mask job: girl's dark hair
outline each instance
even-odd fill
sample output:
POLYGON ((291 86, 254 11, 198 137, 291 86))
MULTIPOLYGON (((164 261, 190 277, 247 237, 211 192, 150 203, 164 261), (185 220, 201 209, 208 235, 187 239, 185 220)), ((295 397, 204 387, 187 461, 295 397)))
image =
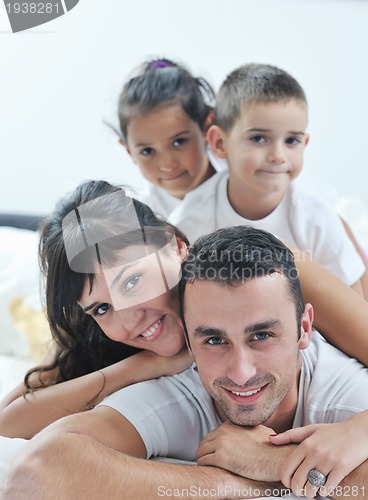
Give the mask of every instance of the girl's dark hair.
POLYGON ((25 385, 27 392, 55 383, 66 381, 100 369, 139 352, 139 349, 109 339, 91 316, 84 313, 77 302, 81 296, 87 276, 92 287, 94 275, 89 269, 88 274, 72 270, 69 264, 66 246, 70 243, 71 232, 66 240, 63 231, 63 222, 68 213, 77 213, 81 206, 102 197, 103 202, 98 203, 98 210, 92 211, 92 215, 83 217, 83 230, 101 227, 104 231, 104 239, 113 241, 114 245, 109 247, 118 250, 133 243, 142 242, 142 230, 146 243, 158 246, 165 244, 164 239, 174 234, 188 244, 186 237, 176 228, 157 215, 146 205, 128 196, 123 189, 103 181, 88 181, 81 184, 71 193, 59 201, 53 212, 42 224, 39 248, 39 254, 42 272, 45 276, 45 288, 46 312, 55 347, 55 356, 51 364, 35 367, 26 374, 25 385), (35 372, 43 373, 57 368, 57 378, 51 382, 30 383, 30 375, 35 372), (137 220, 131 221, 131 213, 126 207, 134 205, 137 220), (121 231, 122 224, 126 232, 117 237, 117 222, 121 231), (121 196, 104 196, 120 192, 121 196), (141 231, 137 229, 137 225, 141 227, 141 231))
POLYGON ((137 115, 141 116, 160 106, 171 104, 179 104, 190 119, 198 124, 201 130, 204 130, 206 117, 213 111, 215 95, 211 86, 203 77, 195 77, 183 66, 168 59, 155 59, 145 62, 139 69, 138 75, 130 79, 124 86, 119 98, 118 113, 122 138, 127 143, 127 130, 130 120, 137 115))

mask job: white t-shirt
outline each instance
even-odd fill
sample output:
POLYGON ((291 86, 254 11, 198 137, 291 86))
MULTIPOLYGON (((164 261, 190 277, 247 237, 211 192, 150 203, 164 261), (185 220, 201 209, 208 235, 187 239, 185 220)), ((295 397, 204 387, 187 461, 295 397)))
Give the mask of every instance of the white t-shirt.
MULTIPOLYGON (((200 200, 202 196, 210 190, 211 190, 210 186, 213 182, 212 179, 216 177, 216 173, 211 178, 206 181, 185 195, 185 196, 182 200, 173 196, 166 191, 152 184, 148 184, 146 188, 137 194, 137 198, 148 205, 154 211, 158 213, 170 221, 177 218, 181 219, 187 208, 197 203, 197 199, 200 200)), ((212 165, 217 173, 227 169, 227 162, 215 156, 209 148, 207 148, 207 154, 212 165)))
MULTIPOLYGON (((162 456, 191 461, 196 460, 196 452, 201 439, 222 423, 216 412, 211 398, 202 385, 195 364, 181 374, 138 383, 123 389, 106 398, 100 405, 114 408, 130 421, 143 439, 147 452, 147 457, 162 456)), ((293 427, 297 427, 315 423, 327 423, 343 421, 368 408, 368 370, 356 360, 347 356, 326 342, 318 333, 314 332, 310 346, 301 352, 302 366, 300 378, 298 404, 293 427)))
POLYGON ((173 212, 170 217, 170 221, 181 229, 192 243, 199 237, 224 227, 239 225, 248 225, 271 232, 287 244, 308 252, 310 256, 338 277, 349 286, 359 280, 365 270, 364 264, 347 234, 340 219, 334 209, 330 193, 323 200, 321 196, 321 189, 310 179, 304 174, 290 183, 282 200, 272 213, 260 220, 249 220, 242 217, 232 208, 227 195, 228 171, 223 171, 210 178, 202 187, 201 196, 193 197, 190 205, 186 204, 180 212, 173 212))

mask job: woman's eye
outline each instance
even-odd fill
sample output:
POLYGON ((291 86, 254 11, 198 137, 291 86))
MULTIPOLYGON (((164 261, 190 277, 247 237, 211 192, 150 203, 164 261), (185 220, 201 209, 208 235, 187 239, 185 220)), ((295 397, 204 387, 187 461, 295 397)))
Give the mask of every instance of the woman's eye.
POLYGON ((124 281, 124 289, 127 293, 129 291, 136 286, 139 281, 141 277, 141 274, 137 274, 133 276, 124 281))
POLYGON ((211 345, 216 345, 214 346, 221 345, 223 343, 223 339, 220 337, 212 337, 205 342, 211 345))
POLYGON ((173 144, 175 147, 179 147, 187 143, 188 141, 188 139, 186 138, 177 138, 173 143, 173 144))
POLYGON ((101 316, 103 315, 110 309, 111 305, 106 303, 100 304, 100 305, 94 309, 93 314, 95 316, 101 316))
POLYGON ((154 150, 154 149, 150 147, 147 147, 143 149, 140 152, 140 154, 143 156, 151 156, 153 154, 154 150))
POLYGON ((252 136, 250 140, 253 142, 258 143, 262 143, 266 142, 266 138, 264 136, 258 135, 256 136, 252 136))

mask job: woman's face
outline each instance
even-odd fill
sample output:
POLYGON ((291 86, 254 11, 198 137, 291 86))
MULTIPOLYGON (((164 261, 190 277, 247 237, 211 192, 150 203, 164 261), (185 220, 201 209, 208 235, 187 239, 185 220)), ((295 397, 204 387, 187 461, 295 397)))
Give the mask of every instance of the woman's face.
POLYGON ((119 252, 119 263, 112 266, 102 266, 94 276, 92 290, 87 277, 79 303, 86 314, 92 315, 94 319, 109 338, 139 348, 149 350, 163 356, 171 356, 180 351, 184 344, 184 337, 182 329, 178 323, 179 313, 178 290, 178 283, 180 276, 180 265, 186 253, 186 246, 182 241, 174 244, 170 243, 163 248, 158 250, 152 246, 146 247, 139 244, 129 246, 119 252))

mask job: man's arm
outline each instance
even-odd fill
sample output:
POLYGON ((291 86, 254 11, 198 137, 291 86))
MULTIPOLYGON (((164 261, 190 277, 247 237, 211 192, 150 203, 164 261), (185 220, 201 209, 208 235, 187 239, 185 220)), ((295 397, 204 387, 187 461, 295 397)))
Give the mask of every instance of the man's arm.
POLYGON ((4 500, 13 500, 25 497, 29 500, 79 498, 98 499, 102 498, 117 499, 150 499, 166 497, 208 498, 208 490, 211 490, 211 499, 264 497, 267 488, 275 488, 274 484, 251 481, 214 467, 194 467, 143 460, 146 454, 144 443, 135 428, 120 414, 111 408, 100 407, 87 413, 67 417, 55 423, 31 440, 21 453, 11 470, 5 485, 4 500))

